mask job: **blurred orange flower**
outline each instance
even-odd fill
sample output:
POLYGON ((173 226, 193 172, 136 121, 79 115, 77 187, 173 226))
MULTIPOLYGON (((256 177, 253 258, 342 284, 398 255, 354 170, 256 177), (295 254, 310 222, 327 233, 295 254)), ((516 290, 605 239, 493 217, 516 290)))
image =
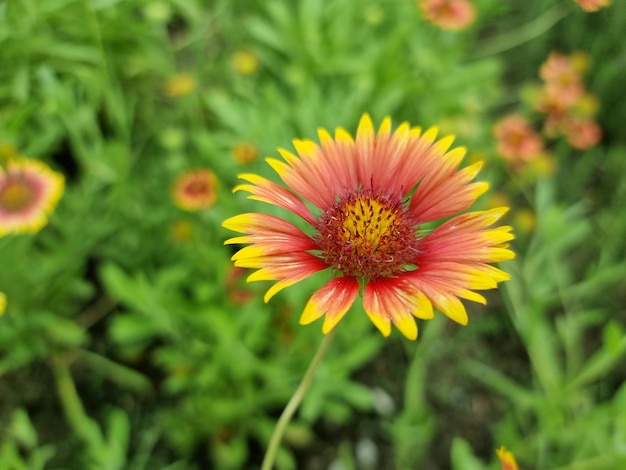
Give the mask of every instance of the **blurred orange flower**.
POLYGON ((612 2, 612 0, 574 0, 582 9, 588 12, 593 12, 597 11, 602 8, 609 6, 612 2))
POLYGON ((602 139, 602 131, 600 126, 594 121, 587 118, 571 117, 564 122, 563 127, 568 142, 572 147, 580 150, 584 150, 594 146, 602 139))
POLYGON ((547 115, 544 121, 543 131, 548 137, 566 136, 569 144, 575 149, 586 149, 598 143, 601 139, 602 131, 598 123, 590 118, 598 111, 598 100, 594 95, 586 91, 581 73, 588 67, 589 58, 585 53, 576 52, 568 56, 553 51, 540 69, 539 75, 544 81, 544 85, 539 94, 535 106, 537 110, 547 115))
POLYGON ((12 233, 34 233, 40 230, 47 222, 47 217, 55 208, 63 192, 64 186, 64 178, 62 174, 54 171, 38 159, 14 158, 8 160, 4 167, 0 166, 0 237, 12 233))
POLYGON ((211 170, 205 169, 194 169, 185 172, 178 176, 173 185, 171 191, 172 197, 176 205, 182 209, 190 211, 194 211, 208 208, 214 205, 217 198, 217 179, 215 175, 211 170))
POLYGON ((514 212, 512 219, 512 223, 516 230, 523 234, 529 234, 535 229, 536 223, 536 216, 535 212, 531 209, 527 208, 523 208, 514 212))
POLYGON ((529 175, 535 178, 540 178, 549 176, 553 174, 556 168, 556 163, 553 155, 546 153, 542 153, 536 158, 529 162, 526 169, 529 175))
POLYGON ((585 91, 583 80, 577 63, 567 56, 557 52, 552 52, 540 68, 539 75, 545 82, 546 94, 552 97, 552 99, 558 101, 565 107, 571 107, 577 100, 581 98, 585 91))
POLYGON ((507 116, 495 124, 493 131, 494 136, 497 141, 496 152, 503 158, 512 161, 528 161, 537 157, 543 152, 544 148, 543 142, 540 135, 536 132, 525 118, 517 114, 512 114, 507 116))
POLYGON ((169 79, 165 84, 163 92, 166 97, 179 97, 191 94, 196 88, 196 81, 194 77, 188 74, 177 74, 169 79))
POLYGON ((473 3, 469 0, 418 0, 418 4, 426 20, 443 29, 450 30, 461 30, 473 23, 476 17, 476 10, 473 3))
POLYGON ((258 158, 259 152, 257 146, 249 142, 240 142, 234 146, 231 150, 232 155, 236 161, 243 164, 252 162, 258 158))

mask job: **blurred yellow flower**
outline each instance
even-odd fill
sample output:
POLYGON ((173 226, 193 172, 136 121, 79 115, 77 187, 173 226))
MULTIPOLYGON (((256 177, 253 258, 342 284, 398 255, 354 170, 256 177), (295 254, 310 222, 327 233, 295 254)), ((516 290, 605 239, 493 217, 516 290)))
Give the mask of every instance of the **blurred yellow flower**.
POLYGON ((459 30, 468 27, 476 19, 476 10, 474 4, 469 0, 418 0, 418 4, 426 20, 443 29, 452 30, 459 30))
POLYGON ((551 154, 543 153, 529 163, 527 168, 530 173, 537 177, 546 177, 552 175, 554 172, 556 167, 556 163, 554 158, 551 154))
POLYGON ((497 455, 501 462, 502 470, 519 470, 519 468, 514 457, 514 455, 503 446, 496 450, 497 455))
POLYGON ((64 186, 64 178, 62 174, 54 171, 38 159, 14 158, 7 161, 6 165, 0 167, 0 237, 8 234, 27 233, 34 233, 40 230, 47 222, 47 217, 55 208, 63 192, 64 186))
POLYGON ((163 91, 164 95, 170 97, 179 97, 188 95, 194 92, 196 88, 196 81, 194 77, 189 74, 182 73, 173 76, 166 82, 163 91))
POLYGON ((512 207, 512 202, 509 197, 505 194, 501 192, 492 192, 486 199, 486 205, 487 209, 491 209, 499 207, 512 207))
POLYGON ((201 168, 187 171, 177 177, 172 187, 171 192, 174 202, 179 208, 190 211, 195 211, 208 208, 214 205, 217 198, 217 179, 214 173, 210 170, 201 168))
POLYGON ((235 72, 241 75, 252 75, 258 70, 259 66, 259 61, 256 55, 251 52, 247 50, 239 50, 234 53, 231 59, 231 66, 235 72))
POLYGON ((574 105, 572 110, 575 115, 582 116, 590 117, 597 114, 599 107, 599 103, 598 99, 594 94, 590 93, 584 93, 580 98, 574 105))
POLYGON ((5 311, 6 307, 6 295, 2 292, 0 290, 0 315, 3 315, 5 311))
POLYGON ((588 70, 591 62, 591 58, 586 52, 582 51, 576 51, 571 53, 569 57, 572 65, 575 70, 582 74, 588 70))
POLYGON ((231 153, 235 160, 240 163, 250 163, 257 159, 259 154, 258 148, 253 144, 249 142, 240 142, 231 149, 231 153))
POLYGON ((526 235, 531 233, 535 229, 536 223, 536 214, 532 209, 526 208, 521 209, 517 210, 513 213, 512 223, 516 230, 526 235))
POLYGON ((173 240, 179 243, 184 243, 188 242, 191 238, 193 234, 193 225, 190 220, 181 219, 176 221, 171 225, 170 230, 170 234, 173 240))

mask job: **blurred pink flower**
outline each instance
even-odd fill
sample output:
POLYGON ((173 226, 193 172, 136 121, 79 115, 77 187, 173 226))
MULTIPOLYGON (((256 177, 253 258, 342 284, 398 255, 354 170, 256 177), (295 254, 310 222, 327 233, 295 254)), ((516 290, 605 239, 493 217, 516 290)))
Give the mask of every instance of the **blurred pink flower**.
POLYGON ((473 3, 469 0, 418 0, 418 4, 426 20, 443 29, 452 30, 459 30, 467 27, 476 19, 476 10, 473 3))
POLYGON ((539 156, 544 150, 543 142, 540 135, 536 132, 525 118, 517 114, 512 114, 507 116, 495 124, 493 131, 494 136, 497 141, 497 153, 505 159, 512 161, 529 161, 539 156))
POLYGON ((576 103, 585 93, 585 89, 581 74, 575 62, 569 57, 557 52, 552 52, 540 68, 539 75, 545 82, 545 95, 549 96, 551 100, 559 103, 564 107, 570 107, 576 103))
POLYGON ((581 8, 587 12, 593 12, 597 11, 602 8, 609 6, 612 2, 612 0, 574 0, 581 8))
POLYGON ((602 131, 600 126, 594 121, 588 118, 572 117, 563 122, 563 130, 567 138, 568 143, 574 148, 581 150, 584 150, 594 146, 602 139, 602 131))
POLYGON ((63 175, 52 170, 40 160, 20 158, 8 159, 4 167, 0 166, 0 237, 12 233, 34 233, 40 230, 47 222, 47 217, 54 209, 63 192, 64 186, 64 179, 63 175))

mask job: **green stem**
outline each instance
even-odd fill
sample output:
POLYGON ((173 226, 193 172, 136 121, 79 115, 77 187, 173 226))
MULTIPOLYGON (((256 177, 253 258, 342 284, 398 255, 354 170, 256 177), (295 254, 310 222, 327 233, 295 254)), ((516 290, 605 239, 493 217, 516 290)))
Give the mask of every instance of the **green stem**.
POLYGON ((563 9, 561 5, 559 3, 534 20, 511 32, 499 35, 492 39, 471 56, 473 60, 495 55, 514 48, 544 34, 568 14, 571 11, 563 9))
POLYGON ((65 415, 68 422, 74 433, 86 443, 91 451, 96 451, 94 450, 102 444, 102 438, 98 428, 91 419, 87 416, 77 391, 67 363, 67 359, 63 357, 53 356, 51 361, 51 365, 56 384, 57 392, 65 415))
POLYGON ((303 377, 301 382, 280 416, 273 433, 260 470, 271 470, 275 461, 282 437, 286 428, 302 400, 320 363, 330 346, 335 330, 333 330, 325 336, 303 377))

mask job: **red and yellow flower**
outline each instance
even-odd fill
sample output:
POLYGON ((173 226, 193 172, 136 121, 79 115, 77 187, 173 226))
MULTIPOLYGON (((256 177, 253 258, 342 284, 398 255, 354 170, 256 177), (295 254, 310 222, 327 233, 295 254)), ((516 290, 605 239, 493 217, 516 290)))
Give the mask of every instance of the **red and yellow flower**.
POLYGON ((18 157, 6 159, 6 165, 0 167, 0 236, 22 233, 36 233, 47 223, 48 215, 52 213, 62 195, 64 187, 64 179, 63 175, 50 169, 47 165, 38 160, 18 157))
POLYGON ((248 281, 278 281, 265 293, 266 302, 279 291, 323 270, 329 270, 330 279, 308 301, 300 319, 300 324, 308 324, 325 315, 322 332, 329 333, 344 316, 361 291, 365 312, 384 336, 390 335, 392 322, 407 338, 416 339, 418 331, 414 318, 431 319, 434 307, 462 326, 469 319, 461 298, 485 304, 485 297, 473 291, 496 288, 499 282, 509 279, 508 274, 489 264, 514 258, 506 243, 514 237, 509 226, 492 227, 507 209, 502 207, 486 211, 463 213, 488 187, 488 183, 472 181, 480 169, 480 162, 459 170, 465 148, 449 149, 453 141, 452 135, 436 141, 437 129, 421 130, 404 122, 392 133, 390 119, 385 117, 377 133, 368 114, 361 118, 355 139, 342 128, 336 129, 334 139, 324 128, 318 131, 320 144, 307 140, 293 140, 297 154, 279 148, 283 160, 268 158, 268 162, 281 178, 286 187, 254 174, 238 175, 245 182, 233 190, 250 192, 249 198, 275 205, 299 216, 307 227, 303 230, 287 220, 270 214, 248 213, 230 218, 223 223, 224 227, 245 235, 227 239, 226 244, 249 244, 232 256, 236 266, 258 270, 248 277, 248 281), (444 219, 443 223, 432 229, 429 223, 444 219))
POLYGON ((217 199, 217 178, 211 170, 200 168, 187 171, 178 176, 173 185, 171 191, 172 197, 176 205, 182 209, 189 211, 195 211, 209 208, 214 205, 217 199))

